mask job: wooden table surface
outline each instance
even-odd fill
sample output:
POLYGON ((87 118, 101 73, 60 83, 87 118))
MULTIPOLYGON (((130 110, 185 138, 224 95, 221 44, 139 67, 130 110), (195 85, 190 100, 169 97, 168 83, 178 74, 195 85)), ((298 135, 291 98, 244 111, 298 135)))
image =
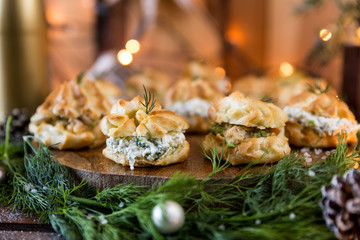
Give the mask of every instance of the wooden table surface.
POLYGON ((22 212, 17 210, 13 210, 9 206, 5 207, 0 207, 0 240, 17 240, 21 239, 28 240, 59 240, 63 239, 60 235, 56 233, 52 230, 51 225, 39 222, 38 217, 31 217, 22 212))

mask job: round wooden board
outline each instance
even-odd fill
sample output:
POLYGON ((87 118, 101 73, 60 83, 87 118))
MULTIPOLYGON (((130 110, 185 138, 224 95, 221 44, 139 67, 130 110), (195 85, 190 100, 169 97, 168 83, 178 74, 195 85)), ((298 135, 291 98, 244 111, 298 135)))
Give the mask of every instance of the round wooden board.
MULTIPOLYGON (((102 150, 105 146, 92 149, 84 149, 76 151, 53 151, 53 153, 60 163, 70 168, 71 172, 77 180, 85 179, 91 185, 101 189, 114 186, 120 183, 132 183, 144 185, 152 185, 161 181, 165 181, 173 176, 177 172, 195 177, 198 179, 204 179, 212 170, 211 162, 203 157, 200 145, 205 135, 187 135, 186 138, 190 144, 190 150, 188 158, 183 162, 167 166, 157 167, 138 167, 131 171, 129 167, 125 167, 110 160, 102 155, 102 150)), ((232 178, 238 174, 245 166, 231 166, 223 172, 216 175, 216 177, 232 178)), ((261 167, 253 167, 254 170, 261 167)))
MULTIPOLYGON (((173 176, 177 172, 195 177, 200 180, 203 179, 210 174, 212 170, 212 166, 211 162, 203 157, 200 145, 204 138, 204 135, 187 135, 186 138, 190 144, 190 150, 188 158, 183 162, 167 166, 158 167, 157 166, 137 168, 131 171, 129 167, 125 167, 108 159, 102 155, 102 150, 105 146, 93 149, 85 149, 74 151, 53 151, 54 156, 58 159, 60 163, 68 167, 76 180, 80 181, 84 179, 92 186, 101 189, 114 186, 121 183, 133 183, 139 185, 146 185, 151 186, 159 182, 165 181, 173 176)), ((232 179, 246 166, 244 164, 239 166, 231 166, 215 176, 217 178, 232 179)), ((263 169, 263 165, 259 165, 251 167, 251 171, 258 172, 263 169)), ((325 154, 315 155, 313 151, 309 151, 314 160, 318 159, 325 154)))

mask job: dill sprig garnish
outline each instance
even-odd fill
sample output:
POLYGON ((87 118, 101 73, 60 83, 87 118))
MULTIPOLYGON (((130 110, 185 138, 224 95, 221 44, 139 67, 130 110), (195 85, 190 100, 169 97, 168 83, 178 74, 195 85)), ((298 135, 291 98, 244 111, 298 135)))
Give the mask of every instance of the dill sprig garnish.
POLYGON ((84 76, 84 72, 82 72, 78 74, 76 78, 77 84, 81 84, 82 80, 84 76))
POLYGON ((265 96, 259 100, 263 101, 261 102, 273 103, 277 102, 277 99, 269 96, 265 96))
POLYGON ((207 177, 206 179, 210 178, 211 177, 217 173, 222 171, 226 169, 226 168, 230 166, 230 164, 227 160, 224 164, 223 162, 223 158, 226 154, 227 149, 230 148, 225 144, 224 140, 220 153, 218 150, 214 142, 214 140, 212 137, 210 144, 210 146, 208 146, 209 149, 208 153, 205 149, 203 145, 201 145, 202 153, 203 156, 211 162, 213 170, 212 171, 207 177))
POLYGON ((308 87, 309 87, 309 91, 315 94, 318 94, 319 95, 323 93, 327 93, 328 91, 330 86, 328 82, 326 86, 324 89, 321 88, 321 84, 319 80, 317 79, 314 80, 314 85, 307 83, 308 87))
POLYGON ((149 90, 148 92, 146 88, 143 84, 144 92, 144 93, 143 97, 145 102, 143 103, 142 101, 141 103, 146 109, 146 113, 148 114, 154 109, 156 102, 155 97, 149 90))
POLYGON ((224 131, 224 126, 220 125, 222 124, 215 123, 211 123, 211 125, 209 127, 209 131, 215 135, 219 133, 220 134, 222 134, 224 131))

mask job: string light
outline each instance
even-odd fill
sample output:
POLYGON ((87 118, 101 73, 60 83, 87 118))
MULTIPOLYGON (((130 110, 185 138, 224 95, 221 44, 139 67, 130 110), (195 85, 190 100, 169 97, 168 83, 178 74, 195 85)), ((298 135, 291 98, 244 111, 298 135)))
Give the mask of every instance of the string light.
POLYGON ((359 26, 356 30, 356 35, 358 40, 360 40, 360 28, 359 26))
POLYGON ((282 62, 284 63, 281 63, 280 67, 279 72, 282 77, 288 77, 292 75, 294 71, 293 67, 290 63, 286 62, 282 62))
POLYGON ((319 34, 320 38, 324 41, 328 41, 332 38, 332 34, 329 30, 324 28, 325 29, 320 30, 319 34))
POLYGON ((133 54, 138 52, 140 49, 140 44, 137 40, 133 39, 132 39, 128 41, 127 42, 125 46, 126 50, 131 53, 133 54))
POLYGON ((118 61, 123 65, 128 65, 133 61, 133 57, 131 53, 128 51, 124 49, 118 52, 117 57, 118 61))

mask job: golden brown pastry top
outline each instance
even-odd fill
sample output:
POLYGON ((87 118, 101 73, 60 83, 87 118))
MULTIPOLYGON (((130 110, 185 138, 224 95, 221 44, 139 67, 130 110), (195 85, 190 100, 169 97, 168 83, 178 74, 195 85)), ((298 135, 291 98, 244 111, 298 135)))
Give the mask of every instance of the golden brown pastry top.
POLYGON ((334 88, 327 84, 329 83, 324 79, 313 78, 305 76, 300 75, 296 75, 298 76, 277 79, 276 86, 277 84, 277 89, 275 98, 277 99, 276 104, 282 108, 284 108, 289 102, 291 98, 305 91, 309 91, 309 86, 313 86, 318 85, 321 89, 325 89, 328 85, 328 92, 336 93, 334 92, 336 92, 334 88))
POLYGON ((252 98, 259 99, 267 98, 270 99, 270 98, 275 100, 276 89, 276 85, 274 79, 269 77, 263 76, 257 76, 252 74, 240 78, 236 80, 233 84, 233 91, 237 91, 236 90, 240 91, 248 96, 252 98))
POLYGON ((31 119, 32 122, 39 122, 44 121, 47 119, 61 118, 70 119, 76 119, 81 118, 86 123, 90 123, 95 120, 99 119, 110 111, 111 105, 105 97, 101 93, 94 83, 83 77, 79 83, 75 80, 67 81, 51 92, 49 96, 45 100, 43 104, 38 107, 36 112, 31 119))
POLYGON ((212 101, 218 97, 224 96, 223 94, 217 86, 213 83, 203 78, 195 78, 191 79, 187 77, 176 82, 168 91, 165 98, 167 106, 179 101, 184 102, 191 99, 198 98, 209 101, 212 101))
POLYGON ((189 127, 186 121, 171 111, 162 109, 160 105, 157 101, 153 110, 148 115, 146 112, 146 108, 141 104, 145 102, 143 98, 138 96, 129 101, 121 99, 116 102, 111 109, 111 113, 103 118, 100 126, 103 133, 108 136, 116 138, 130 136, 139 136, 162 137, 167 133, 173 131, 183 131, 189 127))
POLYGON ((300 108, 314 115, 326 117, 331 118, 345 118, 351 120, 355 120, 355 117, 351 111, 350 111, 348 106, 343 101, 339 99, 335 92, 332 91, 327 93, 316 94, 307 90, 300 94, 295 96, 291 98, 287 106, 290 107, 300 108))
POLYGON ((262 101, 254 99, 247 97, 242 93, 238 91, 234 91, 231 95, 215 100, 209 109, 208 113, 211 120, 218 123, 227 123, 236 125, 240 125, 248 127, 254 127, 262 129, 267 128, 279 128, 285 126, 285 122, 287 121, 287 116, 285 112, 278 107, 271 103, 262 102, 262 101))
POLYGON ((121 89, 115 84, 108 80, 104 79, 97 79, 93 81, 95 83, 97 88, 99 89, 103 96, 107 98, 111 103, 115 103, 115 101, 119 99, 122 93, 121 89))
POLYGON ((126 94, 129 99, 131 99, 139 95, 142 95, 144 90, 143 85, 145 86, 147 90, 155 94, 156 98, 161 102, 171 82, 169 78, 166 74, 159 70, 151 68, 146 68, 141 71, 136 73, 127 79, 126 86, 126 94))
POLYGON ((197 78, 204 78, 211 82, 212 82, 217 85, 221 92, 225 93, 229 93, 231 89, 231 83, 220 72, 218 72, 211 66, 204 61, 196 60, 190 60, 187 65, 184 72, 184 78, 190 78, 188 79, 197 78))

